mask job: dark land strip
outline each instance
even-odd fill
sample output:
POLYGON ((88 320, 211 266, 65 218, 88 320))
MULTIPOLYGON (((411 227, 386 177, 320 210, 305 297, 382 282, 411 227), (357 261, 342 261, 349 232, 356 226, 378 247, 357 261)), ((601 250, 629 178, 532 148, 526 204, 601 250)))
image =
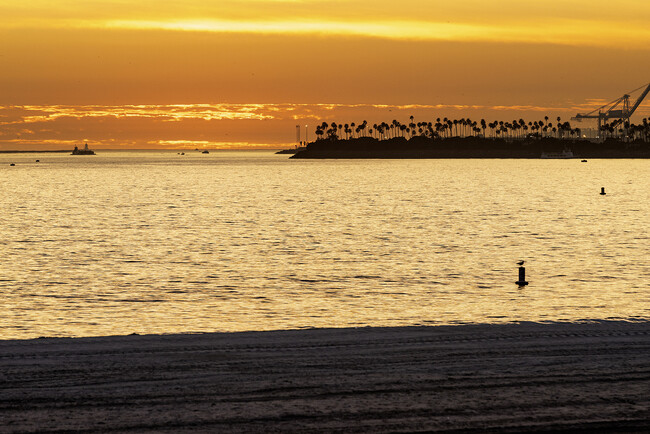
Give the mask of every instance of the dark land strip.
POLYGON ((573 140, 552 138, 512 140, 471 137, 431 138, 417 136, 409 139, 402 137, 382 140, 366 137, 345 140, 331 139, 322 139, 308 144, 306 149, 297 152, 289 158, 302 159, 347 158, 391 158, 395 159, 438 158, 498 158, 503 159, 514 158, 539 159, 544 155, 549 158, 566 158, 567 151, 576 158, 650 158, 650 142, 639 140, 628 142, 616 139, 610 139, 600 142, 579 139, 573 140))

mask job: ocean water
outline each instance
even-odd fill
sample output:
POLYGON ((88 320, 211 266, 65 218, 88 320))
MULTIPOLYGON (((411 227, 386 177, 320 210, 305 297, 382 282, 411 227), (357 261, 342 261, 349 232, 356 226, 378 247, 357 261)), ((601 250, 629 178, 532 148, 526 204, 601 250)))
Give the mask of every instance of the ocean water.
POLYGON ((438 160, 293 160, 265 151, 197 153, 104 151, 95 156, 72 156, 64 154, 0 154, 0 339, 68 336, 287 329, 321 327, 346 327, 623 319, 650 319, 650 161, 646 160, 438 160), (526 260, 528 287, 517 287, 517 260, 526 260))

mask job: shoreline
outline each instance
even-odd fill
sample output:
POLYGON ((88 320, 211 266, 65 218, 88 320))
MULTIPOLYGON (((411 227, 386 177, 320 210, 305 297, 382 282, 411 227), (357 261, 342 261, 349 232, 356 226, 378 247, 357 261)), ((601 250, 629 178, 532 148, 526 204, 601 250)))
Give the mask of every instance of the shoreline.
POLYGON ((81 338, 46 338, 0 342, 0 417, 6 430, 20 432, 64 430, 68 432, 134 431, 179 432, 187 431, 234 432, 280 431, 285 432, 391 432, 400 431, 521 432, 574 430, 584 432, 620 430, 640 432, 650 429, 650 367, 650 321, 601 321, 580 323, 536 323, 380 328, 317 329, 255 332, 166 335, 139 335, 81 338))

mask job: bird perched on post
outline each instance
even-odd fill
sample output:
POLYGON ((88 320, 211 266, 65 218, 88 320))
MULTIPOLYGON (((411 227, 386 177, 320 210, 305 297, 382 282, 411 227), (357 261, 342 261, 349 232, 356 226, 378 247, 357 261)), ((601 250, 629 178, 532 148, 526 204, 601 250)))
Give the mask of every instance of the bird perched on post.
POLYGON ((524 260, 520 260, 522 261, 517 262, 517 265, 522 266, 523 266, 523 265, 525 261, 524 260))

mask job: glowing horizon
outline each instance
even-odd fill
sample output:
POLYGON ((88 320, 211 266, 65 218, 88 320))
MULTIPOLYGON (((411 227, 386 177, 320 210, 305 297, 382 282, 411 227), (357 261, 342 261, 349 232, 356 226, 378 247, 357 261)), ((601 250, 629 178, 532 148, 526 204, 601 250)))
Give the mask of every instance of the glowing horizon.
MULTIPOLYGON (((103 117, 126 118, 151 118, 166 122, 176 122, 189 119, 212 120, 257 120, 300 119, 309 118, 318 119, 331 116, 326 112, 337 109, 366 109, 403 110, 455 110, 524 111, 555 113, 574 113, 594 110, 608 102, 604 99, 590 99, 581 104, 574 104, 563 106, 503 105, 431 104, 361 104, 327 103, 300 104, 292 103, 274 103, 242 104, 230 103, 208 104, 204 103, 190 104, 133 104, 112 106, 102 105, 0 105, 0 117, 11 117, 1 113, 14 110, 27 113, 9 121, 0 121, 0 125, 24 124, 55 121, 60 118, 94 118, 103 117), (27 114, 35 112, 42 114, 27 114)), ((650 114, 650 101, 644 101, 635 112, 636 117, 650 114)))
MULTIPOLYGON (((481 0, 414 0, 403 6, 388 0, 189 0, 182 2, 91 0, 82 3, 72 0, 16 2, 0 0, 0 107, 0 139, 12 144, 19 133, 27 143, 29 133, 19 130, 34 130, 33 139, 66 140, 88 135, 137 143, 291 143, 291 124, 337 115, 340 119, 389 117, 389 111, 427 113, 449 111, 449 116, 481 118, 500 113, 524 118, 541 112, 566 117, 595 108, 637 86, 650 81, 650 2, 623 0, 614 8, 605 0, 549 0, 543 6, 511 0, 501 0, 487 4, 481 0), (126 130, 132 137, 113 137, 126 130)), ((638 114, 648 112, 646 103, 638 114)))
MULTIPOLYGON (((306 104, 204 104, 132 105, 109 106, 87 105, 0 105, 0 149, 64 149, 85 142, 98 149, 132 148, 145 149, 195 149, 285 148, 295 144, 295 125, 300 125, 302 130, 311 130, 310 140, 315 139, 314 126, 324 121, 342 123, 368 120, 370 124, 395 120, 406 122, 412 114, 419 120, 433 122, 437 117, 484 119, 488 122, 499 120, 505 121, 522 118, 528 121, 539 120, 548 115, 553 121, 558 115, 567 121, 578 112, 589 112, 607 101, 594 99, 581 104, 556 107, 514 105, 510 106, 500 105, 493 106, 452 104, 408 104, 402 105, 380 104, 330 104, 326 103, 306 104), (57 138, 52 138, 52 131, 57 131, 57 138), (113 130, 122 131, 118 135, 113 130)), ((637 120, 650 114, 650 103, 644 103, 633 116, 637 120)), ((588 122, 574 123, 588 128, 588 122)))

